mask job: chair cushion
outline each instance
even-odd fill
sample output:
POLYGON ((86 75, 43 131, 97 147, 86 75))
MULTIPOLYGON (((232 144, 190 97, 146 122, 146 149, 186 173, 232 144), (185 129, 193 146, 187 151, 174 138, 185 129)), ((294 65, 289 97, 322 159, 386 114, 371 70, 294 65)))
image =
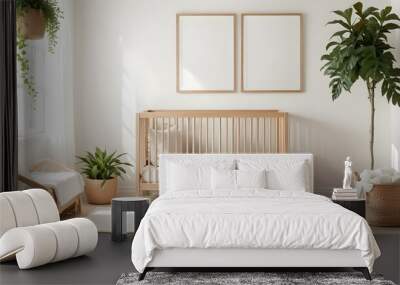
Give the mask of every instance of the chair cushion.
POLYGON ((13 210, 9 201, 5 196, 1 195, 0 196, 0 218, 1 216, 0 223, 0 237, 6 232, 11 229, 17 226, 16 221, 13 210))
POLYGON ((39 220, 39 224, 55 222, 60 220, 59 213, 55 202, 52 196, 48 192, 41 189, 30 189, 22 191, 22 192, 28 195, 32 200, 36 210, 37 215, 39 220))
POLYGON ((50 194, 46 191, 41 189, 29 189, 31 190, 4 192, 0 193, 0 211, 1 215, 0 230, 0 237, 8 230, 15 227, 22 227, 58 221, 60 220, 58 210, 54 200, 50 194))
POLYGON ((38 214, 37 214, 35 206, 31 197, 22 191, 15 191, 11 192, 4 192, 0 194, 8 200, 13 211, 15 221, 17 227, 22 227, 35 225, 39 223, 38 214))

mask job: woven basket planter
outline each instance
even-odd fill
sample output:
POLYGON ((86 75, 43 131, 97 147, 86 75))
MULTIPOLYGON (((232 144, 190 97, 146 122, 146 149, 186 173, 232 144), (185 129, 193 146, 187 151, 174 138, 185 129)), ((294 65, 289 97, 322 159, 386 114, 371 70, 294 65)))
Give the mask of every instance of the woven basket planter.
POLYGON ((117 192, 117 178, 112 178, 106 181, 102 186, 103 180, 92 179, 86 178, 85 183, 85 191, 88 203, 101 205, 104 204, 110 204, 113 197, 115 197, 117 192))
POLYGON ((17 28, 19 33, 26 39, 34 40, 43 38, 45 33, 45 26, 46 22, 42 10, 29 8, 21 15, 17 16, 17 28))
POLYGON ((373 226, 382 226, 393 227, 400 226, 400 185, 374 185, 373 191, 368 192, 366 196, 366 218, 369 224, 373 226))

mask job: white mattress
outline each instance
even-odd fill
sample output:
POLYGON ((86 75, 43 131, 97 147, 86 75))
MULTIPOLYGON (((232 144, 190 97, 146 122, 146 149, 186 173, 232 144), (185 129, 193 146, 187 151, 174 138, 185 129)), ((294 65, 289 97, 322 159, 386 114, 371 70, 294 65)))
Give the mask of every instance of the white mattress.
POLYGON ((252 189, 247 190, 214 192, 206 191, 190 191, 166 193, 154 201, 140 225, 132 244, 132 261, 137 270, 141 272, 151 263, 157 250, 176 248, 181 249, 304 249, 344 250, 358 250, 365 264, 372 272, 373 261, 381 254, 368 224, 362 217, 335 204, 325 197, 305 192, 252 189))

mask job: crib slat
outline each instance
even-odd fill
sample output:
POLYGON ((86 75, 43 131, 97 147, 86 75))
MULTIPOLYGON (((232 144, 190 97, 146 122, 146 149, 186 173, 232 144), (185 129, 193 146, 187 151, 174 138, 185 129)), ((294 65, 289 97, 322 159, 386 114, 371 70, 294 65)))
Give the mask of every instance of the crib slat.
MULTIPOLYGON (((153 182, 151 178, 154 177, 156 177, 156 173, 153 173, 157 170, 156 169, 155 167, 151 167, 150 170, 150 181, 153 182)), ((152 150, 153 148, 156 152, 156 147, 152 148, 150 145, 149 149, 150 163, 149 162, 150 166, 152 163, 152 159, 154 155, 152 152, 152 150)), ((151 127, 150 127, 148 131, 150 132, 150 128, 154 131, 155 129, 155 120, 154 118, 150 120, 151 124, 151 127)), ((154 137, 150 142, 152 144, 157 145, 154 137)), ((156 163, 157 165, 157 160, 156 163)))
POLYGON ((183 118, 180 118, 181 126, 181 131, 179 132, 180 140, 180 152, 184 153, 183 152, 183 136, 184 126, 184 122, 183 118))
POLYGON ((250 118, 250 153, 252 153, 253 139, 253 118, 250 118))
POLYGON ((178 153, 178 142, 179 130, 178 119, 176 116, 174 120, 175 126, 175 132, 176 130, 175 137, 175 153, 178 153))
POLYGON ((162 144, 161 153, 164 153, 165 148, 164 147, 165 144, 164 143, 165 138, 164 133, 164 122, 165 124, 164 120, 164 116, 162 119, 162 144))
POLYGON ((272 123, 271 125, 271 120, 270 118, 268 119, 269 125, 268 131, 269 133, 269 139, 268 152, 271 153, 272 145, 272 140, 271 129, 272 123))
POLYGON ((231 153, 234 153, 234 117, 232 117, 231 121, 232 127, 231 132, 232 136, 231 143, 231 153))
POLYGON ((257 137, 256 144, 256 153, 260 152, 259 151, 259 132, 260 134, 259 127, 259 118, 255 118, 256 120, 256 139, 257 137))
POLYGON ((189 117, 187 117, 186 120, 187 121, 186 128, 186 153, 189 153, 189 117))
POLYGON ((266 145, 266 118, 263 118, 263 153, 265 153, 266 145))
POLYGON ((202 142, 202 126, 203 118, 200 118, 200 122, 199 135, 199 153, 203 153, 201 152, 202 142))
POLYGON ((209 120, 207 116, 206 123, 206 153, 208 153, 208 128, 209 120))
POLYGON ((276 136, 275 148, 275 152, 279 152, 279 139, 280 135, 279 128, 279 120, 277 117, 275 120, 276 136))
POLYGON ((195 153, 195 122, 196 118, 194 116, 192 119, 192 153, 195 153))
POLYGON ((169 152, 171 148, 170 147, 170 125, 171 127, 170 121, 170 117, 168 117, 168 121, 167 132, 167 144, 168 142, 167 148, 167 152, 169 152))
POLYGON ((247 118, 245 118, 244 121, 244 153, 246 153, 247 137, 247 118))
POLYGON ((221 149, 222 137, 221 120, 221 117, 219 117, 219 153, 221 153, 221 149))
POLYGON ((237 121, 238 121, 237 124, 238 122, 237 126, 238 124, 237 144, 237 153, 240 153, 240 130, 241 118, 238 118, 237 121))
POLYGON ((157 142, 158 136, 158 118, 156 118, 155 125, 155 156, 156 166, 158 166, 158 140, 157 142))
POLYGON ((215 131, 214 127, 215 123, 214 125, 214 118, 212 118, 212 136, 211 145, 212 149, 211 152, 214 153, 214 129, 215 131))

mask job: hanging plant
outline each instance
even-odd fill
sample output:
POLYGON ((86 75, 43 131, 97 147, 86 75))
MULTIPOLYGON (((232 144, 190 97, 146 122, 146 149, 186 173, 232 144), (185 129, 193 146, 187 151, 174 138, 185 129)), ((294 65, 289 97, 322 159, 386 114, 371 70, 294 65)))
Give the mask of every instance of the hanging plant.
POLYGON ((38 93, 35 87, 34 79, 30 72, 30 68, 29 61, 27 57, 26 46, 27 48, 26 40, 33 40, 43 38, 45 31, 48 35, 48 51, 53 54, 55 47, 57 44, 57 34, 60 28, 60 22, 63 17, 63 11, 60 9, 56 0, 16 0, 17 16, 17 59, 20 65, 21 74, 22 80, 27 92, 31 97, 36 98, 38 93))

